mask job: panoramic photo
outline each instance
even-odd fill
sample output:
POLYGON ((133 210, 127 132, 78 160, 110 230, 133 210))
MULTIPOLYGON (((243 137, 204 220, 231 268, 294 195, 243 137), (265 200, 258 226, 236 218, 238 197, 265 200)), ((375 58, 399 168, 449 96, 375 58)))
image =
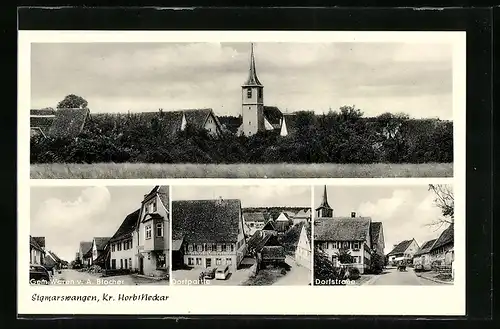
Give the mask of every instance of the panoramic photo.
POLYGON ((280 286, 311 285, 311 188, 300 186, 206 186, 188 187, 174 186, 172 206, 172 284, 177 285, 219 285, 242 286, 279 285, 280 286))
POLYGON ((169 285, 170 246, 170 227, 169 186, 87 186, 39 187, 31 187, 30 254, 30 284, 67 285, 169 285))
POLYGON ((373 42, 294 43, 290 42, 180 43, 105 43, 54 43, 31 43, 30 171, 31 178, 289 178, 370 177, 453 177, 453 170, 452 43, 373 42))
POLYGON ((416 185, 410 186, 315 186, 314 241, 314 285, 390 285, 394 286, 409 285, 413 286, 426 285, 448 285, 454 283, 454 193, 451 185, 416 185))

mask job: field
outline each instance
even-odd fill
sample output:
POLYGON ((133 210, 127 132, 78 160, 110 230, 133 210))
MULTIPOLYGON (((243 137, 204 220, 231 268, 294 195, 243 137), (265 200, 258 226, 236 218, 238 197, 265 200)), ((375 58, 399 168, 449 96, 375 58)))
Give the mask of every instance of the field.
POLYGON ((412 177, 453 177, 453 163, 400 164, 377 163, 373 164, 289 164, 285 163, 279 164, 161 164, 139 163, 108 163, 86 164, 72 164, 57 163, 53 164, 30 164, 30 178, 35 179, 129 179, 152 178, 390 178, 401 177, 405 178, 412 177))

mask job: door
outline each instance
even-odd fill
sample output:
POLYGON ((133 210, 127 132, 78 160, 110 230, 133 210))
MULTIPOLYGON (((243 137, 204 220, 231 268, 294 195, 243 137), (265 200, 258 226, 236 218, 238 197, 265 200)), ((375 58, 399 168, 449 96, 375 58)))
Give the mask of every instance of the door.
POLYGON ((206 258, 206 268, 208 268, 212 266, 211 258, 206 258))
POLYGON ((139 257, 139 270, 140 274, 144 274, 143 266, 144 267, 143 257, 139 257))

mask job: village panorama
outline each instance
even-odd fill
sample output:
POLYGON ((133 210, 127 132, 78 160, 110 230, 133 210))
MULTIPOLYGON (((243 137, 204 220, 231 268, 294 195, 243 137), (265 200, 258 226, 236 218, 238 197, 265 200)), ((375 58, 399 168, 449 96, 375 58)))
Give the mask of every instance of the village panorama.
POLYGON ((146 186, 106 187, 34 187, 31 192, 31 203, 32 210, 30 244, 30 284, 70 285, 169 285, 170 243, 170 215, 169 202, 170 194, 168 186, 144 187, 146 186))
MULTIPOLYGON (((99 78, 83 71, 78 71, 80 83, 68 82, 69 86, 75 85, 74 90, 54 105, 30 109, 30 150, 31 178, 301 178, 354 177, 451 177, 453 173, 453 121, 448 118, 440 119, 443 109, 422 108, 422 115, 409 115, 398 105, 387 112, 366 116, 362 108, 348 104, 326 109, 295 109, 291 111, 276 104, 268 104, 265 97, 270 93, 277 98, 294 98, 281 95, 279 82, 265 89, 257 69, 257 47, 250 43, 247 48, 249 58, 247 67, 236 68, 229 70, 240 70, 243 83, 231 93, 241 101, 228 112, 218 113, 211 107, 171 109, 167 102, 167 110, 162 108, 129 111, 125 105, 121 112, 92 111, 92 99, 76 88, 86 80, 98 82, 99 78)), ((443 92, 435 106, 445 108, 451 96, 451 76, 447 70, 448 65, 434 65, 444 77, 439 88, 415 97, 417 75, 405 76, 407 69, 405 61, 396 58, 393 67, 401 67, 401 72, 395 72, 394 78, 407 79, 412 87, 381 85, 380 90, 394 89, 394 99, 398 99, 409 93, 408 97, 416 101, 434 96, 435 92, 443 92)), ((196 98, 202 85, 210 86, 209 80, 218 74, 215 70, 210 77, 193 74, 189 81, 195 88, 183 101, 196 98)), ((305 85, 309 73, 300 67, 286 72, 277 71, 282 80, 292 79, 305 85)), ((385 69, 375 63, 366 68, 367 78, 386 81, 385 69)), ((369 97, 362 105, 367 107, 377 102, 378 93, 367 94, 372 86, 365 86, 352 82, 354 88, 367 89, 354 96, 369 97)), ((331 70, 333 82, 342 70, 355 70, 349 76, 360 77, 358 65, 331 70)), ((33 80, 41 80, 37 75, 44 62, 34 60, 33 80)), ((318 88, 328 90, 334 86, 325 85, 318 88)), ((173 91, 172 102, 180 97, 173 91)), ((222 98, 219 103, 228 106, 222 98)), ((421 85, 426 88, 427 78, 421 85)), ((432 72, 434 66, 425 69, 432 72)))

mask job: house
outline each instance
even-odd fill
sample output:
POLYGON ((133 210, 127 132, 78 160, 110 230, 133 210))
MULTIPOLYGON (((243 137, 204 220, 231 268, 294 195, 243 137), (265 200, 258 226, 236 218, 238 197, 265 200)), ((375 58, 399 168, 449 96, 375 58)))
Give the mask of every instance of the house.
POLYGON ((319 248, 325 253, 335 266, 347 265, 341 263, 339 259, 341 252, 346 251, 352 257, 353 263, 349 265, 359 268, 361 274, 372 269, 372 265, 371 260, 374 253, 379 252, 383 248, 384 243, 382 223, 372 221, 371 217, 358 217, 354 211, 349 217, 333 217, 333 210, 329 205, 327 195, 327 191, 325 186, 322 200, 320 205, 316 210, 316 218, 314 222, 314 245, 319 248))
POLYGON ((224 265, 229 265, 232 271, 236 270, 246 254, 246 245, 244 231, 244 226, 241 205, 241 201, 237 199, 220 199, 213 200, 172 201, 172 216, 173 254, 176 258, 171 261, 178 266, 186 266, 206 268, 224 265))
POLYGON ((264 214, 261 212, 243 212, 243 219, 245 226, 245 232, 248 236, 252 236, 255 232, 255 231, 260 230, 264 227, 266 221, 265 220, 264 214))
POLYGON ((47 269, 52 271, 53 273, 57 270, 61 269, 63 266, 63 261, 53 252, 47 249, 46 253, 45 262, 44 260, 44 265, 47 269))
MULTIPOLYGON (((155 186, 144 198, 142 202, 136 233, 138 244, 138 269, 139 273, 153 276, 164 276, 169 267, 170 259, 170 220, 169 197, 169 186, 155 186)), ((120 268, 125 267, 125 260, 123 259, 123 267, 120 268)), ((128 247, 133 248, 130 244, 128 247)))
POLYGON ((295 252, 295 260, 297 264, 306 268, 311 269, 311 237, 310 222, 301 222, 297 224, 300 225, 300 233, 299 238, 295 252))
POLYGON ((42 247, 38 244, 36 239, 30 236, 30 264, 34 264, 43 265, 44 263, 45 251, 43 247, 42 247))
POLYGON ((290 224, 291 220, 288 214, 284 212, 281 212, 277 218, 276 218, 274 223, 275 225, 276 231, 279 233, 277 234, 282 234, 286 232, 290 227, 290 224))
POLYGON ((93 243, 92 241, 88 242, 84 241, 85 242, 80 242, 79 257, 81 261, 82 266, 90 266, 91 262, 92 254, 92 249, 93 243))
POLYGON ((110 246, 109 242, 105 244, 101 253, 99 253, 98 257, 92 263, 98 266, 102 269, 110 270, 111 266, 110 259, 111 254, 110 251, 110 246))
POLYGON ((396 265, 399 261, 409 262, 413 263, 413 258, 415 254, 420 248, 415 239, 408 239, 410 240, 405 240, 395 245, 392 251, 388 253, 389 264, 396 265))
POLYGON ((130 270, 139 269, 137 254, 138 250, 138 239, 136 235, 136 229, 139 224, 140 213, 141 209, 140 208, 127 215, 113 236, 109 239, 108 246, 110 254, 109 256, 110 262, 109 269, 128 269, 130 270))
POLYGON ((282 125, 281 126, 279 132, 281 137, 292 136, 296 133, 297 129, 296 130, 297 124, 297 115, 296 115, 292 113, 288 113, 283 115, 282 125))
POLYGON ((432 263, 439 266, 442 265, 447 266, 451 266, 454 260, 454 228, 452 223, 443 231, 430 249, 429 254, 430 254, 432 263))
POLYGON ((42 109, 30 109, 30 133, 31 137, 41 135, 45 137, 64 137, 69 136, 73 137, 79 134, 83 129, 87 120, 89 119, 90 113, 89 108, 63 108, 61 109, 46 108, 42 109))
POLYGON ((428 241, 422 244, 422 245, 419 249, 414 255, 413 262, 415 269, 426 270, 430 270, 432 261, 431 258, 430 251, 432 247, 437 239, 433 239, 428 241))
POLYGON ((106 245, 111 237, 94 237, 92 243, 92 255, 91 264, 94 265, 97 259, 105 250, 106 245))
POLYGON ((268 220, 266 224, 265 223, 262 229, 264 231, 268 231, 275 235, 277 235, 277 230, 275 225, 273 221, 271 220, 272 219, 268 220))
POLYGON ((259 267, 264 266, 268 264, 281 262, 285 261, 285 252, 284 248, 279 241, 276 235, 272 231, 264 230, 257 230, 253 236, 248 240, 247 247, 248 254, 249 254, 256 258, 259 267))
POLYGON ((293 224, 295 225, 302 222, 310 222, 311 220, 311 209, 309 208, 305 209, 302 209, 297 212, 293 217, 293 224))

